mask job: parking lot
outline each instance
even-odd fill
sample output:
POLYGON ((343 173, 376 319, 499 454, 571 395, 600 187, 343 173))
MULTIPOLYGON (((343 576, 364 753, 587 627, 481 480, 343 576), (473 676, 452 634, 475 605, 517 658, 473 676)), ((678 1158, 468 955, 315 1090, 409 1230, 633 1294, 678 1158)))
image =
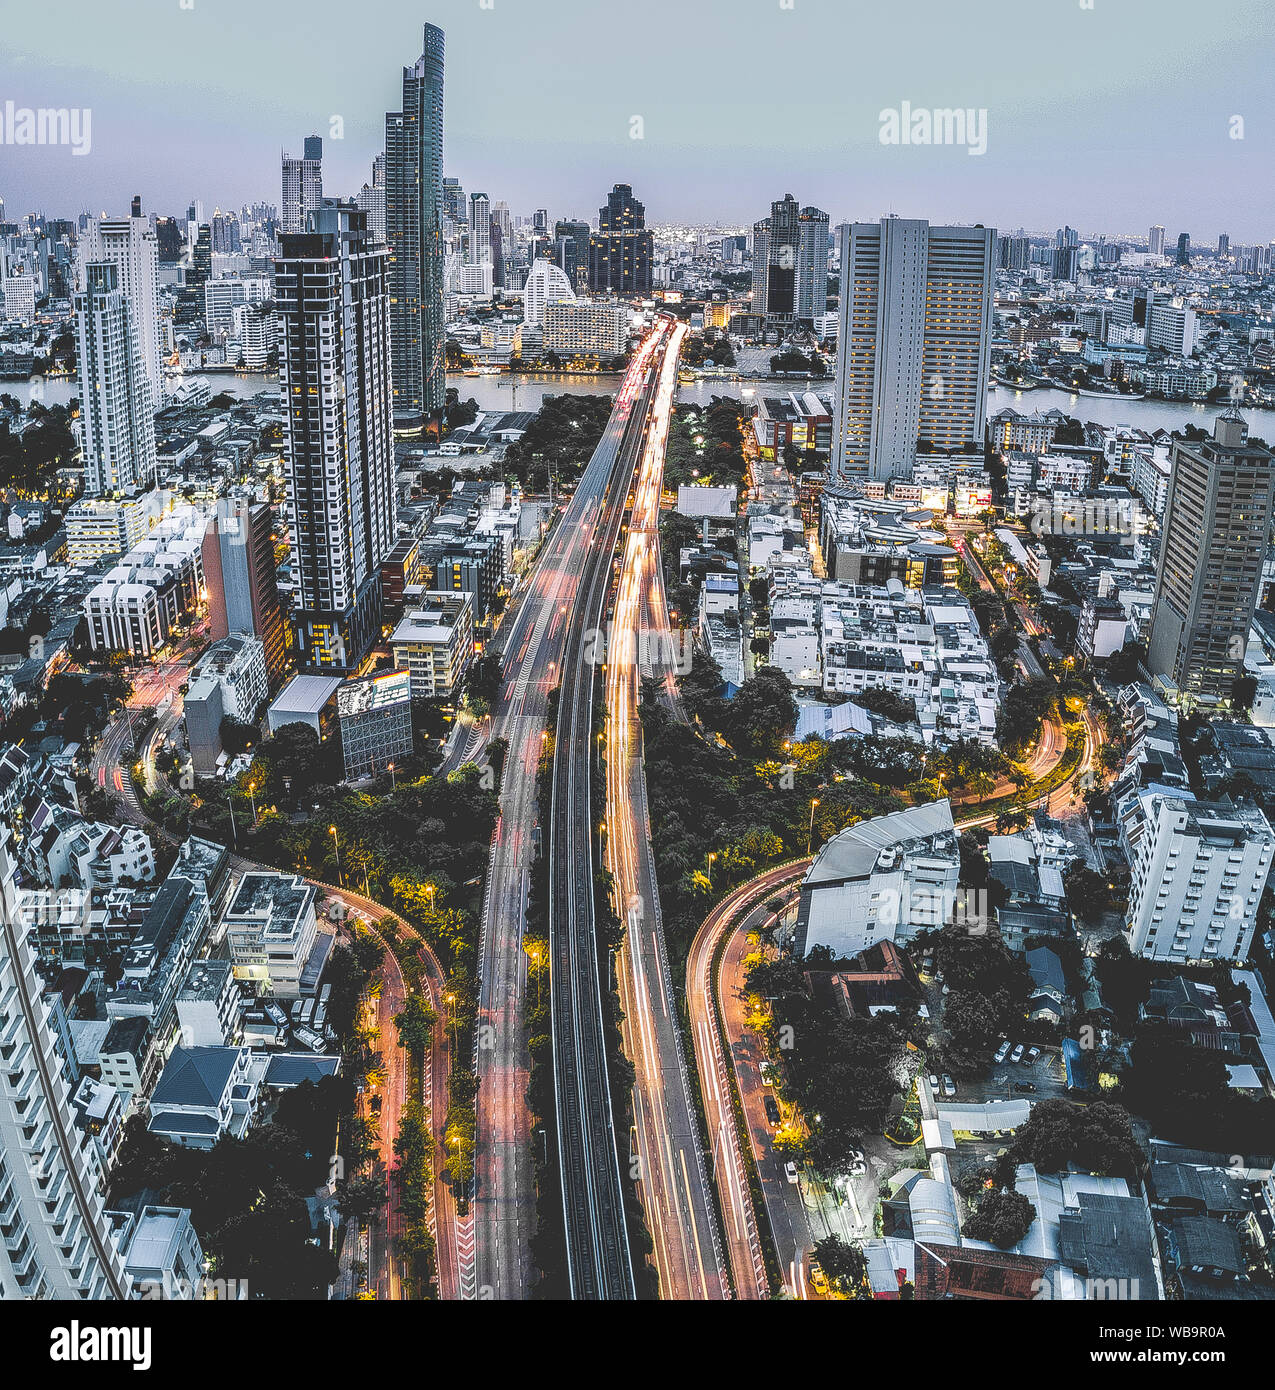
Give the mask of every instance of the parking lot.
MULTIPOLYGON (((955 1080, 956 1096, 935 1096, 939 1103, 946 1101, 976 1103, 1002 1099, 1026 1098, 1032 1101, 1068 1096, 1064 1067, 1059 1048, 1042 1046, 1040 1056, 1030 1065, 1025 1062, 1028 1044, 1024 1044, 1024 1060, 1013 1064, 1007 1058, 1002 1064, 994 1064, 987 1077, 974 1080, 955 1080), (1014 1085, 1028 1085, 1036 1087, 1033 1092, 1015 1091, 1014 1085)), ((1010 1038, 1011 1045, 1023 1040, 1010 1038)))

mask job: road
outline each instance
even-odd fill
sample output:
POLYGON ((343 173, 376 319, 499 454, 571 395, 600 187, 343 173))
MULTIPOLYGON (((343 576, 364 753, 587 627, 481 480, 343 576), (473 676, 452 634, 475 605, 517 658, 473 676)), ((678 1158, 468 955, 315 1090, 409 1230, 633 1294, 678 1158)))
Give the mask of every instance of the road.
MULTIPOLYGON (((485 895, 479 954, 479 1006, 475 1068, 479 1080, 472 1231, 460 1272, 464 1298, 522 1299, 528 1297, 533 1278, 528 1249, 535 1219, 535 1189, 526 1094, 529 1074, 523 1011, 528 963, 522 947, 526 904, 536 847, 538 767, 545 744, 549 694, 561 677, 565 642, 587 562, 594 553, 594 530, 602 494, 614 470, 654 347, 644 348, 625 377, 604 434, 533 570, 515 595, 502 626, 503 685, 490 722, 490 734, 508 740, 501 792, 501 815, 494 838, 485 895)), ((476 730, 449 752, 449 765, 481 748, 482 730, 476 730)))
POLYGON ((608 638, 606 673, 606 861, 614 880, 614 906, 626 929, 617 971, 623 1013, 625 1051, 635 1067, 634 1128, 639 1189, 652 1237, 661 1298, 719 1300, 731 1295, 685 1063, 661 917, 659 895, 651 844, 639 705, 642 675, 662 676, 665 699, 675 670, 675 652, 663 594, 658 526, 668 425, 677 385, 677 360, 685 326, 676 326, 663 359, 652 417, 636 481, 608 638))
POLYGON ((630 418, 618 448, 594 456, 572 502, 585 504, 579 529, 589 537, 575 601, 569 608, 554 751, 549 854, 550 960, 556 1115, 570 1290, 574 1299, 632 1299, 636 1294, 611 1100, 602 992, 608 987, 609 963, 598 958, 595 841, 592 801, 597 663, 606 656, 600 641, 622 519, 639 460, 672 325, 661 317, 639 351, 615 407, 630 418))

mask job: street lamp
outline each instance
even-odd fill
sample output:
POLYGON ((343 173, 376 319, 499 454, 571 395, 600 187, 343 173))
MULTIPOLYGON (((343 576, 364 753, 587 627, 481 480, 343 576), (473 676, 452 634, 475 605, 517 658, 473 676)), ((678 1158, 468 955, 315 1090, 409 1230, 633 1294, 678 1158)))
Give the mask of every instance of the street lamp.
POLYGON ((429 895, 431 915, 435 909, 435 903, 436 885, 432 882, 428 882, 425 886, 429 895))
POLYGON ((455 995, 450 993, 445 996, 445 1001, 448 1006, 449 1018, 452 1034, 452 1051, 454 1057, 456 1050, 456 1024, 454 1006, 453 1008, 455 995))
POLYGON ((255 829, 258 819, 255 804, 255 782, 248 783, 248 791, 253 814, 253 824, 255 829))
POLYGON ((711 852, 707 855, 708 875, 708 880, 711 888, 712 882, 712 868, 714 860, 717 857, 715 852, 711 852))
POLYGON ((390 770, 392 778, 392 791, 396 790, 396 783, 395 764, 391 761, 388 765, 388 769, 390 770))
POLYGON ((818 798, 812 798, 808 831, 807 856, 810 857, 813 834, 813 822, 815 810, 820 803, 818 798))
POLYGON ((338 871, 338 877, 339 885, 343 887, 343 878, 339 848, 339 842, 337 829, 334 825, 330 825, 329 829, 333 839, 338 871))

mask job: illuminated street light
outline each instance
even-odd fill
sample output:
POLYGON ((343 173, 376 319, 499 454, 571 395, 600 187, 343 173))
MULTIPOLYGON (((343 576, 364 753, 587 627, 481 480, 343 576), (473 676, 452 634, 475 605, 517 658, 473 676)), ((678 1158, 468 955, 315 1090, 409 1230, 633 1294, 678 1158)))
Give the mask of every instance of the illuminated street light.
POLYGON ((339 842, 337 829, 334 824, 328 827, 333 838, 338 872, 338 879, 339 885, 343 887, 343 878, 339 848, 339 842))
POLYGON ((820 804, 818 798, 812 798, 811 803, 810 819, 808 831, 807 856, 811 855, 811 847, 813 835, 813 822, 815 809, 820 804))

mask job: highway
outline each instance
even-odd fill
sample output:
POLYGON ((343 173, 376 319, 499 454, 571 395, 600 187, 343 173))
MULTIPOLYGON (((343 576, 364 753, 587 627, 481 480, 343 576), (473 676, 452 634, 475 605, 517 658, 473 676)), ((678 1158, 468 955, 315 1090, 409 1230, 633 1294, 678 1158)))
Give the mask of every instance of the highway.
POLYGON ((606 861, 614 880, 614 906, 626 929, 618 964, 626 1054, 635 1066, 634 1130, 639 1188, 652 1236, 661 1298, 719 1300, 732 1296, 686 1071, 663 929, 650 833, 639 704, 642 675, 661 676, 664 697, 670 698, 675 653, 663 591, 658 529, 667 431, 677 384, 677 358, 685 327, 675 327, 660 372, 652 418, 633 491, 633 501, 608 636, 606 674, 606 861))
POLYGON ((598 850, 592 805, 597 664, 615 553, 630 486, 634 478, 671 328, 667 320, 659 320, 634 360, 613 412, 628 417, 619 443, 596 451, 572 502, 583 509, 578 529, 589 538, 579 573, 576 601, 569 606, 567 637, 562 664, 549 822, 549 880, 551 993, 556 1115, 570 1291, 573 1299, 633 1299, 636 1291, 627 1229, 607 1065, 603 991, 608 987, 609 963, 598 954, 595 876, 598 850))
MULTIPOLYGON (((526 1092, 529 1076, 523 1009, 528 963, 522 944, 538 817, 536 778, 545 744, 549 694, 562 677, 565 645, 590 557, 604 553, 594 545, 604 495, 615 473, 631 419, 645 414, 633 408, 650 395, 645 383, 657 340, 655 335, 643 345, 625 377, 606 428, 571 498, 521 591, 515 595, 501 630, 504 681, 490 721, 490 735, 508 740, 501 790, 501 814, 493 841, 485 895, 479 953, 479 1006, 474 1067, 479 1078, 474 1193, 469 1219, 460 1227, 460 1284, 464 1298, 521 1299, 529 1296, 532 1277, 528 1248, 535 1221, 535 1193, 526 1092)), ((480 747, 481 730, 457 741, 456 761, 480 747)))

